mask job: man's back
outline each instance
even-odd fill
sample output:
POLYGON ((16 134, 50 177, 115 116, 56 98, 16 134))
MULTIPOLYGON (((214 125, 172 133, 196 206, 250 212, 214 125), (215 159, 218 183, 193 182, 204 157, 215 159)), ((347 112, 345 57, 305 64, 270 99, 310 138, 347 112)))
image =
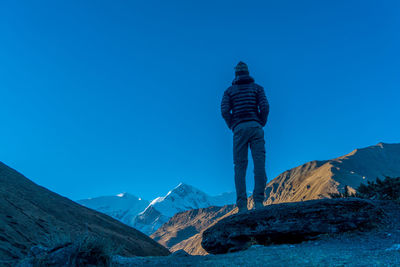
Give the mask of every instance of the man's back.
POLYGON ((242 75, 238 75, 232 83, 232 84, 224 93, 221 105, 221 113, 229 128, 233 130, 239 123, 247 121, 257 121, 263 126, 265 126, 269 110, 269 105, 265 95, 264 89, 258 84, 254 83, 254 79, 247 74, 242 75))

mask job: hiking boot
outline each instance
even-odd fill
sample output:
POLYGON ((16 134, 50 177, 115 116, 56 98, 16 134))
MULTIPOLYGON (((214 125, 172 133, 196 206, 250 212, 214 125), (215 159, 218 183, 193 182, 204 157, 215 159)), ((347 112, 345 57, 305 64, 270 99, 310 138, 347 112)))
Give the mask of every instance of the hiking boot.
POLYGON ((248 210, 246 206, 244 207, 238 207, 238 213, 242 213, 248 211, 248 210))

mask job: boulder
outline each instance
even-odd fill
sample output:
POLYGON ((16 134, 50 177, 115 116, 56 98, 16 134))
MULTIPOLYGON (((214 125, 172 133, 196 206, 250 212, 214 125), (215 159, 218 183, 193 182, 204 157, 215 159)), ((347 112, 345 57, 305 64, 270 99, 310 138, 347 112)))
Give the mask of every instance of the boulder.
POLYGON ((223 219, 203 232, 203 239, 201 243, 202 247, 208 252, 214 254, 218 254, 242 250, 246 249, 252 245, 257 244, 262 245, 290 243, 291 244, 315 239, 324 234, 337 234, 357 230, 363 231, 372 229, 385 221, 385 213, 375 202, 356 198, 350 198, 346 199, 330 199, 312 200, 303 202, 285 203, 270 205, 258 210, 254 210, 232 215, 223 219))

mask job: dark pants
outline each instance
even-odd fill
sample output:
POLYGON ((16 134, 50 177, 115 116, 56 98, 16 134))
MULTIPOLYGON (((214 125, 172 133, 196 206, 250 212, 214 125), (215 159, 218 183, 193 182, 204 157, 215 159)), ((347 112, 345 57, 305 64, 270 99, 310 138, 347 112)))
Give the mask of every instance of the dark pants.
POLYGON ((248 163, 248 148, 250 147, 254 164, 254 174, 255 184, 253 194, 254 203, 262 203, 265 199, 266 174, 265 167, 265 147, 264 132, 261 125, 257 121, 242 122, 234 128, 233 145, 234 170, 235 172, 235 183, 237 195, 237 207, 242 208, 247 207, 246 176, 246 171, 248 163))

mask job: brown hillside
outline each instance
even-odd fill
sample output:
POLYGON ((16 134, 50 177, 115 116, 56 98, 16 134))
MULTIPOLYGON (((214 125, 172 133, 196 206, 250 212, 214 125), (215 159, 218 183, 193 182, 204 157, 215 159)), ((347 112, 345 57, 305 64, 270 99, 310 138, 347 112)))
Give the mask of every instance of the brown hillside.
POLYGON ((174 216, 154 233, 150 236, 156 241, 170 249, 173 252, 182 249, 191 254, 196 255, 201 255, 208 254, 201 248, 201 237, 202 231, 206 229, 222 218, 233 212, 234 205, 227 205, 222 207, 212 206, 212 207, 196 209, 178 213, 174 216))
POLYGON ((360 184, 369 181, 374 181, 378 177, 382 178, 386 176, 396 177, 400 176, 400 144, 388 144, 380 143, 376 145, 361 149, 357 149, 346 155, 335 159, 324 161, 312 161, 287 171, 281 174, 266 185, 266 204, 280 203, 285 202, 294 202, 329 197, 329 193, 343 192, 346 185, 353 189, 357 188, 360 184))
POLYGON ((169 255, 169 251, 142 233, 108 216, 82 206, 43 187, 37 185, 19 173, 0 162, 0 259, 3 261, 19 259, 26 255, 30 247, 39 244, 46 245, 49 239, 66 236, 75 236, 85 234, 93 235, 122 248, 120 255, 131 256, 169 255))

